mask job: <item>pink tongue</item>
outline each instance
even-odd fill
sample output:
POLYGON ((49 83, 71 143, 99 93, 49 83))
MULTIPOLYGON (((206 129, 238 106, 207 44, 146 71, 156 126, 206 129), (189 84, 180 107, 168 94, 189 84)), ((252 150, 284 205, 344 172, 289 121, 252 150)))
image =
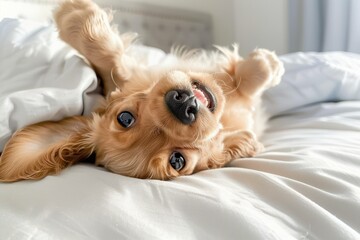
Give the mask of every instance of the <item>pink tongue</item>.
POLYGON ((208 101, 206 97, 202 91, 198 89, 193 89, 194 94, 195 96, 203 105, 207 107, 208 105, 208 101))

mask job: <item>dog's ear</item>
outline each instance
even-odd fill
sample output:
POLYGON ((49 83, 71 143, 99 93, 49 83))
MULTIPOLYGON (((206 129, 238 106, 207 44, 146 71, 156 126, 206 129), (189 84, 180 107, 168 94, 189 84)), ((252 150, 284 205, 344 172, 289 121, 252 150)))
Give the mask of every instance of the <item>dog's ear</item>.
POLYGON ((54 174, 80 160, 89 157, 93 151, 93 141, 91 141, 91 117, 78 116, 65 119, 58 122, 44 122, 28 126, 21 130, 15 133, 6 145, 0 159, 0 182, 11 182, 23 179, 40 179, 50 174, 54 174))

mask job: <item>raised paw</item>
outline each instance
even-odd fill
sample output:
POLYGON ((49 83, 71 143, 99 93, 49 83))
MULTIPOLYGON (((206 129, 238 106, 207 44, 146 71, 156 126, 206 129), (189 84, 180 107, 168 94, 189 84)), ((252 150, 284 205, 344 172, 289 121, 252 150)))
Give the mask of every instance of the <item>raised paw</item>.
POLYGON ((239 83, 239 90, 241 95, 251 97, 257 96, 263 93, 263 91, 279 83, 284 72, 284 68, 282 62, 278 58, 275 53, 265 49, 256 49, 245 59, 239 62, 235 74, 236 78, 239 83))
POLYGON ((78 0, 74 1, 68 0, 61 3, 58 8, 54 12, 54 18, 59 31, 59 34, 62 39, 76 49, 80 51, 79 46, 79 40, 84 37, 86 40, 91 39, 101 38, 109 27, 109 23, 112 17, 107 13, 101 9, 96 4, 89 0, 78 0))
POLYGON ((90 0, 65 0, 55 12, 54 16, 59 32, 60 38, 74 48, 88 60, 98 75, 102 77, 104 88, 104 95, 106 95, 115 89, 114 81, 117 81, 116 86, 122 87, 124 80, 123 76, 127 76, 126 67, 123 66, 123 54, 127 46, 133 40, 128 35, 122 40, 115 28, 111 26, 111 21, 112 17, 111 13, 104 10, 90 0))
POLYGON ((284 68, 283 64, 279 59, 275 52, 260 48, 261 49, 255 49, 249 56, 249 58, 254 59, 254 60, 263 62, 264 66, 266 69, 268 75, 270 76, 269 79, 268 85, 265 87, 267 88, 275 86, 280 83, 282 76, 284 73, 284 68))
POLYGON ((100 9, 98 5, 94 2, 91 0, 64 0, 63 2, 62 0, 58 7, 54 12, 54 15, 61 15, 59 16, 73 12, 77 10, 82 11, 84 11, 90 8, 93 9, 100 9))

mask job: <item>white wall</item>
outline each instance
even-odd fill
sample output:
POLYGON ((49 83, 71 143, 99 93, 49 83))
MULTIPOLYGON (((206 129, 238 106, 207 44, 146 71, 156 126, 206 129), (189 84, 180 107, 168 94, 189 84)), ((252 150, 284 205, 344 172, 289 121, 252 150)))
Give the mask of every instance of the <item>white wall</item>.
MULTIPOLYGON (((275 51, 279 54, 283 54, 288 52, 287 26, 287 0, 278 0, 274 1, 266 0, 131 0, 134 2, 141 2, 156 5, 193 10, 209 13, 213 16, 214 38, 214 44, 228 46, 235 42, 240 43, 240 55, 246 55, 256 47, 267 48, 275 51)), ((94 0, 97 2, 109 2, 118 0, 94 0)))
MULTIPOLYGON (((170 7, 179 8, 198 11, 209 13, 213 16, 214 40, 214 44, 223 45, 229 45, 233 43, 235 38, 234 27, 234 17, 233 8, 235 0, 131 0, 131 2, 139 2, 170 7)), ((99 3, 104 2, 118 1, 116 0, 94 0, 99 3)))
MULTIPOLYGON (((288 52, 287 25, 287 0, 278 0, 274 1, 266 0, 131 0, 135 2, 143 2, 165 6, 201 11, 209 13, 213 16, 214 38, 214 44, 227 46, 235 42, 239 43, 241 55, 246 55, 256 47, 267 48, 275 51, 279 54, 283 54, 288 52)), ((99 1, 107 1, 105 0, 96 0, 99 1)))
MULTIPOLYGON (((266 0, 130 0, 133 2, 144 2, 150 4, 199 11, 208 13, 213 16, 213 20, 214 44, 226 46, 230 45, 235 42, 239 43, 241 55, 246 55, 252 50, 257 47, 267 48, 275 51, 279 54, 288 53, 287 24, 287 2, 290 0, 278 0, 274 1, 266 0)), ((16 8, 12 9, 2 6, 0 9, 0 18, 2 13, 7 16, 11 16, 11 9, 16 13, 18 8, 25 8, 21 10, 33 16, 40 15, 37 11, 31 9, 25 4, 19 2, 18 7, 16 1, 2 1, 3 3, 16 5, 16 8)), ((99 3, 107 3, 116 2, 120 0, 94 0, 99 3)), ((51 15, 51 11, 47 11, 49 16, 51 15)), ((47 0, 51 2, 60 0, 47 0)))
POLYGON ((249 53, 252 50, 257 47, 266 48, 276 51, 277 54, 283 54, 288 52, 287 21, 287 0, 278 0, 274 1, 264 0, 240 0, 234 2, 235 34, 235 38, 240 46, 240 51, 242 55, 249 53))

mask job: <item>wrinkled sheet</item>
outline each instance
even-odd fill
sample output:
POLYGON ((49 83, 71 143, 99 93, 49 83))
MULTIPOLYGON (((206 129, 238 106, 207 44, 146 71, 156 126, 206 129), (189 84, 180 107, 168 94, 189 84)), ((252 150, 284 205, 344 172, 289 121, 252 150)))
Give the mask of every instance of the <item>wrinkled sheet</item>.
POLYGON ((0 23, 0 143, 0 152, 11 135, 18 129, 30 124, 48 120, 59 120, 65 117, 90 113, 96 102, 101 97, 95 72, 69 47, 59 39, 54 27, 27 20, 3 19, 0 23))
MULTIPOLYGON (((57 176, 49 176, 40 181, 24 181, 8 184, 0 184, 0 239, 278 239, 360 239, 360 88, 360 56, 346 53, 297 53, 281 57, 286 69, 283 83, 267 92, 263 100, 272 118, 262 140, 267 150, 255 157, 234 160, 225 168, 205 171, 189 176, 180 177, 171 181, 144 180, 124 177, 89 164, 79 164, 65 170, 57 176)), ((84 65, 78 71, 82 71, 88 67, 84 65)))

